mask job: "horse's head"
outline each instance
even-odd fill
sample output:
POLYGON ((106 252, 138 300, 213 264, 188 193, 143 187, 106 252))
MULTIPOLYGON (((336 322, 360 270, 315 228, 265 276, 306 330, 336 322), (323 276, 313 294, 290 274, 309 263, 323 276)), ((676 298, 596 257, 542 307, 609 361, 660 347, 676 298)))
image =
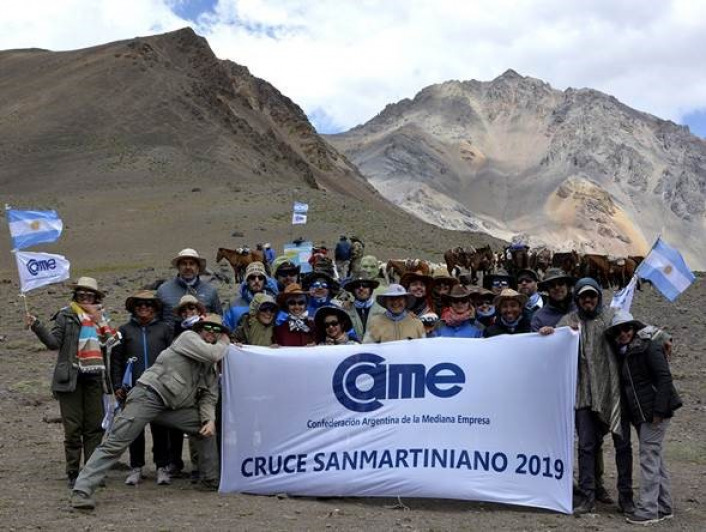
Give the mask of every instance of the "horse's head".
POLYGON ((225 256, 223 252, 224 250, 224 248, 218 248, 218 250, 216 256, 216 263, 220 262, 225 256))

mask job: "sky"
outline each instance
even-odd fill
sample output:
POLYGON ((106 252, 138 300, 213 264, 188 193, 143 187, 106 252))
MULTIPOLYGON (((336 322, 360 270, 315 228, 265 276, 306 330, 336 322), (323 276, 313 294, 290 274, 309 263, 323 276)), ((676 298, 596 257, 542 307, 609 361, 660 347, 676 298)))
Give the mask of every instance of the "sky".
POLYGON ((302 107, 320 133, 343 132, 372 118, 388 104, 412 97, 424 87, 452 79, 490 81, 510 68, 523 75, 542 79, 557 89, 589 87, 612 95, 631 107, 690 127, 692 132, 706 138, 706 0, 3 0, 0 21, 0 49, 37 47, 60 51, 87 47, 107 42, 171 31, 188 26, 207 39, 217 56, 244 65, 255 75, 266 80, 302 107))

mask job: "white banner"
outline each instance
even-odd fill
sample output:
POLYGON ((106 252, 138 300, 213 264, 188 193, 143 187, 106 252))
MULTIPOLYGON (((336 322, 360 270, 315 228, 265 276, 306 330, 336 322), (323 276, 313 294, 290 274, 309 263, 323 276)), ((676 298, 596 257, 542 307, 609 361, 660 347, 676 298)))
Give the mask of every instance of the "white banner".
POLYGON ((63 281, 69 278, 70 274, 70 263, 64 256, 55 254, 31 252, 15 252, 18 270, 21 290, 24 293, 42 286, 63 281))
POLYGON ((221 492, 282 493, 310 496, 379 496, 432 497, 480 500, 544 508, 571 513, 575 385, 577 369, 578 334, 565 327, 546 337, 530 334, 473 340, 440 338, 367 345, 325 346, 306 348, 230 348, 223 370, 224 389, 221 492))

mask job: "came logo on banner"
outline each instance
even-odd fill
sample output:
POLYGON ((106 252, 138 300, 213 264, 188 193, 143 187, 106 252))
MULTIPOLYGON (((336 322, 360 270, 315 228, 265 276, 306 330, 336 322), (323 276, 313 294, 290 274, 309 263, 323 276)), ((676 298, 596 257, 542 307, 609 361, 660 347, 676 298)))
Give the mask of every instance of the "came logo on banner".
POLYGON ((39 260, 32 259, 26 263, 27 270, 31 275, 36 277, 40 272, 51 271, 56 269, 57 265, 55 259, 39 260))
POLYGON ((384 399, 423 399, 426 392, 441 398, 453 397, 462 390, 461 384, 465 384, 465 373, 458 365, 450 363, 440 363, 433 366, 428 370, 424 364, 384 364, 385 358, 371 353, 362 353, 348 357, 337 367, 332 380, 333 391, 337 399, 345 408, 357 412, 372 412, 382 407, 384 399))

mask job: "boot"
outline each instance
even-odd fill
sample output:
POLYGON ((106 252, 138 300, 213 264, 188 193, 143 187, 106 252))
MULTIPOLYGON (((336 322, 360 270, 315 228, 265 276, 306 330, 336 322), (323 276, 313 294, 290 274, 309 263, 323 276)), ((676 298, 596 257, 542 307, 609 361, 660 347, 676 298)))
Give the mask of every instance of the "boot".
POLYGON ((581 503, 573 509, 573 515, 582 515, 594 512, 595 508, 595 497, 585 497, 581 503))
POLYGON ((619 494, 618 507, 620 512, 627 515, 635 513, 635 506, 632 493, 628 494, 619 494))

